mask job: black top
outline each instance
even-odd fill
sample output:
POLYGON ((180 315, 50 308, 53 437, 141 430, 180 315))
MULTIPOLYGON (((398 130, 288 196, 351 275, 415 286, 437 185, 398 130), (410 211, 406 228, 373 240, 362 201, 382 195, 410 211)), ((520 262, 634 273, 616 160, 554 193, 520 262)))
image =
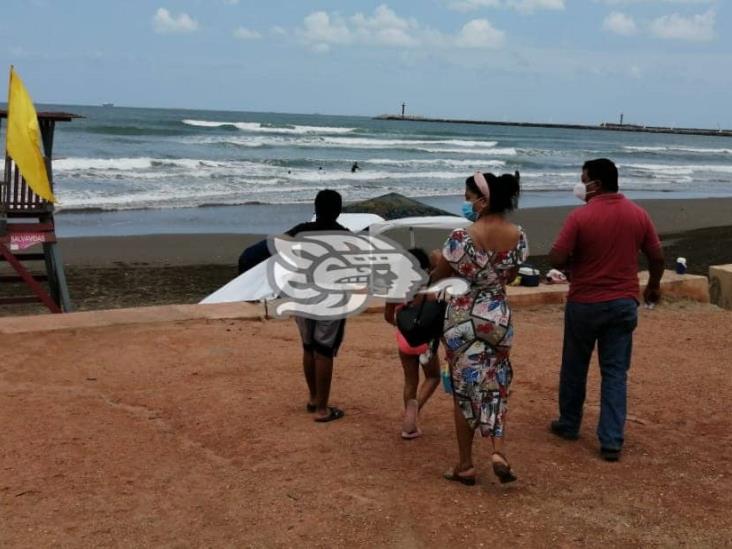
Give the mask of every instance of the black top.
POLYGON ((268 248, 267 240, 265 239, 256 243, 245 249, 239 258, 238 265, 239 275, 249 270, 270 257, 271 255, 268 248))
POLYGON ((303 232, 324 231, 341 231, 350 232, 349 230, 335 221, 327 221, 315 220, 317 221, 301 223, 297 225, 285 233, 287 236, 294 237, 299 233, 303 232))
MULTIPOLYGON (((245 249, 239 258, 238 264, 239 274, 246 272, 260 263, 268 259, 271 255, 267 240, 265 239, 256 243, 245 249)), ((348 229, 334 221, 318 221, 302 223, 297 225, 285 233, 287 236, 294 237, 299 233, 303 232, 324 231, 341 231, 350 232, 348 229)))

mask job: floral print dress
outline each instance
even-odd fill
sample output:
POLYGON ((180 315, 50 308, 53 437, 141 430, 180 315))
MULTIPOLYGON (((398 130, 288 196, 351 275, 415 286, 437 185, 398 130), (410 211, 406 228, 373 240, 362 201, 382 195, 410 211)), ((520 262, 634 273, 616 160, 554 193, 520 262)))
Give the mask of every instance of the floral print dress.
POLYGON ((509 356, 513 335, 511 311, 506 299, 506 284, 515 278, 519 266, 528 257, 528 246, 524 232, 519 227, 520 237, 515 249, 504 252, 483 251, 477 248, 466 229, 454 229, 444 246, 443 255, 458 276, 467 280, 471 284, 468 293, 450 299, 446 311, 443 335, 451 377, 453 394, 471 428, 479 428, 483 436, 502 437, 504 432, 508 393, 512 377, 512 369, 509 356))

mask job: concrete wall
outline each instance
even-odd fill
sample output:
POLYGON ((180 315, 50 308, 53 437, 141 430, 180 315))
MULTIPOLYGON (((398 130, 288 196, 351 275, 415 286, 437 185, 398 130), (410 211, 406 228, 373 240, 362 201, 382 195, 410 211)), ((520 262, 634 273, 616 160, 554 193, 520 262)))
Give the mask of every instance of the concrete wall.
POLYGON ((732 264, 716 266, 711 266, 709 272, 710 290, 710 298, 711 302, 725 309, 732 310, 732 264))

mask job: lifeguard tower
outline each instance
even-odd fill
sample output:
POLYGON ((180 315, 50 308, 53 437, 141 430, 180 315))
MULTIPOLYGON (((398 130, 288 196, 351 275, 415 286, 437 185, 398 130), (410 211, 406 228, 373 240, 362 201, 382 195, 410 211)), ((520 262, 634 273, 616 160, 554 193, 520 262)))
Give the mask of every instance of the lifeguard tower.
MULTIPOLYGON (((71 304, 55 232, 54 206, 31 190, 13 160, 6 153, 3 178, 0 182, 0 265, 6 261, 16 274, 0 273, 0 285, 5 287, 0 295, 0 305, 42 302, 53 314, 71 311, 71 304), (21 283, 31 291, 31 295, 20 295, 20 289, 17 293, 8 291, 10 283, 22 289, 21 283), (27 263, 38 265, 42 261, 46 272, 32 273, 27 263), (38 246, 41 251, 27 251, 38 246)), ((61 112, 40 112, 38 117, 48 178, 53 191, 52 153, 55 127, 57 122, 67 122, 80 116, 61 112)), ((7 115, 6 111, 0 110, 0 127, 7 115)))

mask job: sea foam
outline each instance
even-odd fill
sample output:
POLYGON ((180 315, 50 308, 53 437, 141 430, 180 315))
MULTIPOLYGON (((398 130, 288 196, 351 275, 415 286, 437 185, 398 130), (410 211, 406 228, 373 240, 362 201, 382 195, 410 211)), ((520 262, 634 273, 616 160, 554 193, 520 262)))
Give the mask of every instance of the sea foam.
POLYGON ((233 127, 243 131, 251 132, 266 133, 301 134, 341 134, 356 131, 356 128, 344 127, 315 126, 299 125, 287 125, 283 126, 269 125, 253 122, 229 122, 183 119, 182 123, 189 126, 213 128, 222 127, 233 127))

